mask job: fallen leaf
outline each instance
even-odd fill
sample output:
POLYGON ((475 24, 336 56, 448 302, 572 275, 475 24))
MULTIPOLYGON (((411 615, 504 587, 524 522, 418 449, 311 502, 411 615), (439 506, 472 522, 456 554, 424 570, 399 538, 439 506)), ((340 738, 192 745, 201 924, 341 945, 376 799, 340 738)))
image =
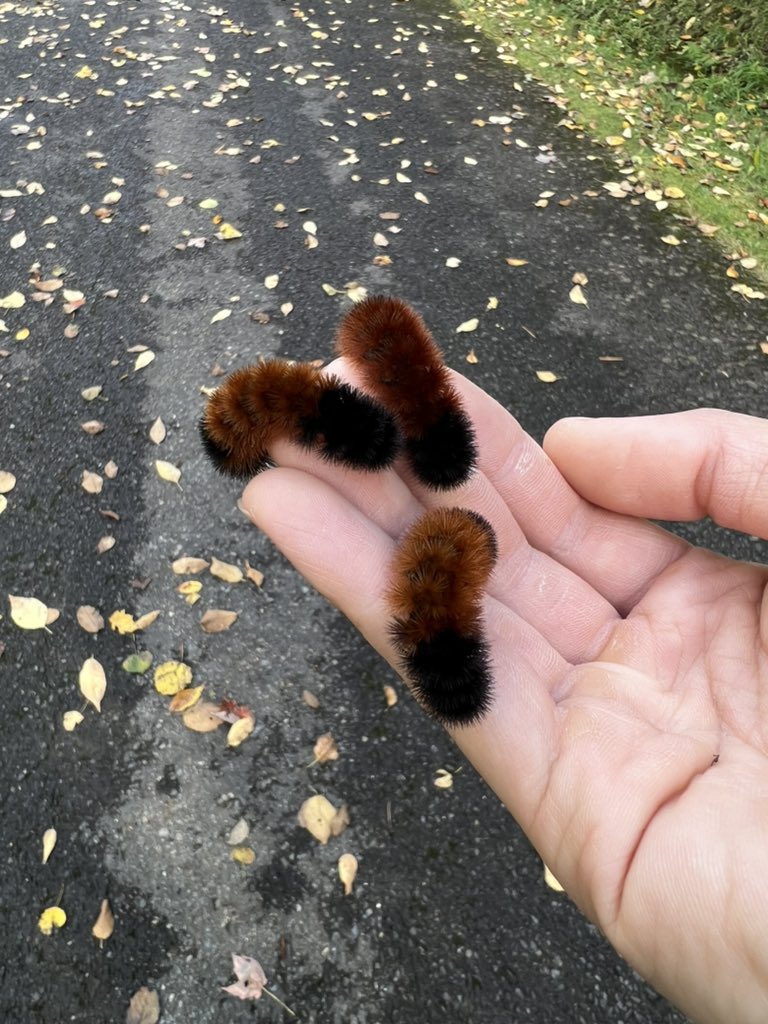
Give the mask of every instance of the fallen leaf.
POLYGON ((230 309, 222 309, 215 313, 211 319, 211 324, 225 320, 231 316, 232 310, 230 309))
POLYGON ((351 895, 358 868, 358 859, 352 854, 346 853, 341 855, 338 861, 338 871, 339 877, 344 887, 345 895, 351 895))
POLYGON ((227 837, 227 844, 237 846, 243 844, 249 834, 249 826, 247 822, 244 818, 240 818, 227 837))
POLYGON ((79 687, 82 694, 95 708, 97 712, 101 712, 101 703, 106 691, 106 678, 104 670, 100 662, 93 657, 89 657, 82 665, 79 675, 79 687))
POLYGON ((26 302, 25 296, 21 292, 15 291, 4 297, 0 298, 0 308, 7 309, 14 309, 21 308, 26 302))
POLYGON ((84 469, 82 476, 81 483, 82 488, 88 493, 93 494, 100 494, 103 488, 103 478, 98 474, 84 469))
POLYGON ((451 788, 453 784, 453 774, 445 769, 438 769, 436 773, 436 778, 432 781, 436 787, 443 789, 451 788))
POLYGON ((109 619, 109 623, 112 629, 123 635, 132 633, 145 628, 156 620, 160 613, 159 610, 152 611, 136 619, 122 608, 112 614, 109 619))
POLYGON ((12 621, 22 629, 38 629, 47 627, 48 608, 45 604, 36 598, 13 595, 9 595, 12 621))
POLYGON ((209 633, 216 633, 228 630, 238 618, 238 613, 233 611, 218 609, 210 609, 205 612, 200 621, 200 625, 204 632, 209 633))
POLYGON ((154 657, 150 651, 139 651, 131 654, 124 659, 121 666, 125 671, 131 674, 143 674, 150 668, 154 657))
POLYGON ((245 560, 246 573, 245 573, 246 577, 258 587, 261 587, 265 578, 262 572, 250 566, 249 562, 245 560))
POLYGON ((55 829, 50 828, 45 831, 42 841, 43 854, 42 852, 42 863, 45 865, 48 861, 55 846, 57 841, 57 833, 55 829))
POLYGON ((414 193, 414 198, 420 202, 429 205, 430 202, 426 195, 419 191, 414 193))
POLYGON ((175 560, 172 564, 172 571, 176 574, 182 575, 199 573, 209 567, 209 562, 204 559, 187 556, 183 556, 175 560))
POLYGON ((81 397, 87 401, 92 401, 100 395, 103 389, 101 385, 89 387, 81 391, 81 397))
POLYGON ((681 244, 681 240, 676 236, 672 234, 667 234, 669 235, 662 236, 661 240, 667 244, 672 246, 676 246, 681 244))
POLYGON ((52 906, 45 909, 40 916, 38 922, 38 928, 45 936, 50 936, 54 928, 60 928, 65 925, 67 918, 66 914, 63 909, 57 906, 52 906))
POLYGON ((183 713, 195 705, 200 698, 204 689, 203 684, 197 687, 180 689, 173 697, 169 704, 169 711, 175 713, 183 713))
POLYGON ((65 731, 72 732, 84 719, 83 714, 77 710, 71 710, 64 713, 62 717, 62 724, 65 731))
POLYGON ((323 845, 327 844, 330 837, 339 835, 344 829, 348 823, 348 813, 345 804, 338 811, 326 797, 320 794, 316 794, 305 801, 300 808, 298 815, 298 821, 300 825, 308 830, 312 836, 323 845))
POLYGON ((76 612, 76 619, 81 628, 90 633, 96 633, 104 628, 104 619, 96 608, 92 606, 79 606, 76 612))
MULTIPOLYGON (((222 991, 242 999, 259 999, 266 988, 267 978, 260 963, 255 959, 232 954, 233 960, 233 970, 237 979, 237 983, 222 988, 222 991)), ((293 1011, 288 1011, 293 1015, 293 1011)))
POLYGON ((556 878, 546 864, 544 864, 544 878, 547 885, 554 890, 558 892, 563 892, 564 888, 556 878))
POLYGON ((147 350, 140 353, 137 357, 134 364, 134 372, 141 370, 154 361, 156 355, 152 350, 147 350))
POLYGON ((89 435, 94 436, 100 433, 105 429, 105 425, 103 422, 96 420, 92 420, 81 423, 81 428, 89 435))
POLYGON ((323 763, 337 760, 339 756, 336 742, 330 733, 326 733, 319 737, 315 744, 313 749, 314 759, 313 763, 323 763))
POLYGON ((242 233, 231 224, 227 222, 223 222, 219 226, 217 233, 218 237, 223 240, 230 240, 237 239, 242 237, 242 233))
POLYGON ((274 290, 277 286, 279 282, 279 274, 273 274, 267 276, 264 280, 264 285, 266 289, 270 290, 274 290))
POLYGON ((192 731, 204 733, 216 730, 223 724, 223 720, 218 716, 218 705, 208 702, 200 701, 182 714, 182 721, 185 726, 192 731))
POLYGON ((111 549, 116 544, 116 540, 113 536, 107 535, 99 539, 96 547, 97 553, 102 554, 111 549))
POLYGON ((99 914, 92 928, 92 936, 102 942, 106 940, 112 935, 114 929, 114 917, 107 899, 103 899, 101 905, 99 914))
POLYGON ((460 324, 456 329, 456 333, 469 332, 475 331, 479 325, 479 318, 473 318, 460 324))
POLYGON ((307 706, 313 709, 319 708, 320 702, 316 695, 306 689, 302 691, 302 699, 307 706))
POLYGON ((173 483, 178 485, 180 480, 181 472, 179 468, 168 462, 163 460, 155 460, 155 466, 158 476, 164 481, 173 483))
POLYGON ((390 685, 385 685, 383 689, 385 700, 387 707, 392 707, 396 705, 398 701, 397 691, 390 685))
POLYGON ((160 1013, 159 999, 156 992, 146 987, 141 987, 131 998, 126 1016, 126 1024, 158 1024, 160 1013))
POLYGON ((570 289, 569 297, 573 303, 588 306, 588 301, 582 290, 581 285, 577 284, 570 289))
POLYGON ((536 371, 536 375, 539 380, 545 383, 552 383, 560 379, 560 377, 554 373, 550 371, 536 371))
POLYGON ((6 471, 0 471, 0 494, 4 494, 9 492, 16 486, 16 478, 13 473, 6 471))
POLYGON ((239 746, 253 731, 255 724, 254 719, 250 716, 240 718, 230 726, 227 736, 227 745, 231 747, 239 746))
POLYGON ((524 259, 506 258, 506 263, 513 267, 518 267, 528 265, 529 261, 524 259))
POLYGON ((192 680, 192 669, 184 663, 176 661, 168 661, 156 666, 154 673, 154 687, 162 695, 171 696, 176 694, 181 690, 187 687, 192 680))
POLYGON ((13 235, 10 240, 10 247, 13 249, 18 249, 25 245, 27 240, 26 232, 23 230, 13 235))
POLYGON ((237 583, 242 581, 244 577, 242 570, 236 565, 221 561, 214 556, 211 559, 210 571, 212 575, 228 583, 237 583))
POLYGON ((474 350, 472 348, 465 358, 467 363, 472 364, 477 364, 479 360, 474 350))
POLYGON ((150 428, 149 435, 150 439, 156 444, 161 444, 166 437, 166 428, 161 418, 157 417, 150 428))
POLYGON ((255 854, 252 848, 245 846, 235 846, 231 852, 231 858, 236 862, 245 866, 253 864, 255 860, 255 854))

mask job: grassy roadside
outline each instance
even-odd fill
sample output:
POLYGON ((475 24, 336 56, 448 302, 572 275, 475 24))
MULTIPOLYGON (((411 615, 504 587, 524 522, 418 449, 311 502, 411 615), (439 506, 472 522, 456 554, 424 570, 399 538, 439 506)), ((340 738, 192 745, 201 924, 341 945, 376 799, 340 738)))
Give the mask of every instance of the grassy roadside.
POLYGON ((635 38, 631 50, 619 35, 617 24, 590 24, 587 19, 573 20, 556 0, 451 0, 464 24, 495 39, 500 60, 544 83, 563 112, 562 125, 583 133, 610 151, 618 164, 615 180, 607 190, 613 196, 641 195, 661 209, 668 208, 681 222, 718 241, 724 254, 724 270, 733 288, 748 300, 765 298, 768 279, 768 112, 764 95, 755 95, 743 81, 679 71, 639 49, 635 38))

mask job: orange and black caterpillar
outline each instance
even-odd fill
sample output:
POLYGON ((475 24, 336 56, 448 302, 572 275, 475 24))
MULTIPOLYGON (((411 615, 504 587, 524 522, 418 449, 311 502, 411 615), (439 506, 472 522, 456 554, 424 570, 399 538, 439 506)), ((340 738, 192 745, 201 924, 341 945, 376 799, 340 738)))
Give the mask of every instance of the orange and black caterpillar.
POLYGON ((472 511, 456 508, 437 508, 422 515, 406 534, 395 555, 387 599, 393 618, 389 628, 390 636, 415 696, 426 710, 445 725, 468 725, 477 721, 489 710, 492 694, 489 648, 483 633, 481 599, 498 553, 494 530, 483 517, 472 511))
POLYGON ((449 489, 466 482, 478 457, 474 432, 451 381, 440 351, 420 316, 404 302, 395 297, 369 297, 357 305, 342 319, 337 336, 337 351, 351 360, 361 377, 364 386, 395 418, 404 437, 404 451, 417 478, 426 486, 436 489, 449 489))
POLYGON ((270 448, 276 439, 287 439, 303 447, 315 450, 325 459, 354 468, 376 471, 392 465, 399 448, 399 434, 392 416, 372 399, 313 365, 276 360, 270 360, 234 371, 209 399, 199 427, 204 447, 215 466, 224 473, 242 478, 249 478, 272 464, 270 448))

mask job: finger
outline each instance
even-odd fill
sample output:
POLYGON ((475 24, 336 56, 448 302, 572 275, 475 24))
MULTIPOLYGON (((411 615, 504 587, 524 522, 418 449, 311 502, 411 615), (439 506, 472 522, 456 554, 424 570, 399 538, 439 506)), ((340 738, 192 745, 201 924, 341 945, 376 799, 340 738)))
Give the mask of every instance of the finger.
POLYGON ((690 521, 710 516, 717 524, 768 539, 768 422, 763 419, 715 409, 703 409, 657 416, 601 419, 566 419, 552 426, 545 440, 546 451, 575 490, 593 503, 620 513, 667 520, 690 521))
POLYGON ((503 407, 470 381, 457 374, 453 378, 477 432, 480 452, 479 468, 503 499, 532 547, 544 553, 582 579, 622 614, 631 608, 659 573, 688 549, 686 542, 645 521, 623 517, 596 507, 577 493, 544 451, 503 407))

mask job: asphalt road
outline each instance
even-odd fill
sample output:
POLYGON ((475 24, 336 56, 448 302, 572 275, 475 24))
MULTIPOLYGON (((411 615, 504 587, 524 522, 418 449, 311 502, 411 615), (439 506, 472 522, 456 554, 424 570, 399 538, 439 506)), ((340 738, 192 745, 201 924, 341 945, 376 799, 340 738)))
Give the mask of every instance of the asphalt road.
MULTIPOLYGON (((426 317, 453 364, 503 402, 537 438, 561 415, 643 413, 711 405, 764 414, 766 312, 731 292, 722 255, 684 222, 640 197, 612 198, 602 184, 620 177, 595 146, 558 124, 563 113, 444 6, 421 1, 197 4, 53 0, 36 5, 0 2, 0 300, 21 292, 24 305, 0 310, 0 469, 17 477, 0 518, 1 851, 0 1021, 6 1024, 122 1023, 131 995, 145 984, 159 994, 162 1024, 207 1024, 288 1018, 271 999, 246 1004, 224 994, 233 952, 259 958, 273 990, 305 1022, 324 1024, 675 1022, 681 1017, 628 969, 566 899, 545 886, 541 863, 516 826, 434 723, 425 720, 389 669, 238 513, 236 487, 216 477, 201 453, 196 426, 215 367, 228 370, 267 354, 327 360, 350 283, 407 299, 426 317), (128 674, 121 662, 139 648, 189 664, 207 699, 230 699, 254 710, 256 730, 239 748, 227 748, 223 730, 202 735, 185 728, 146 675, 128 674), (170 564, 182 554, 256 566, 265 581, 228 584, 204 572, 200 601, 188 606, 170 564), (323 847, 296 823, 299 806, 316 791, 349 808, 349 828, 323 847), (139 638, 77 625, 82 606, 161 615, 139 638), (108 680, 102 707, 68 733, 61 716, 83 706, 77 675, 88 657, 99 659, 108 680), (10 620, 6 594, 34 597, 61 613, 48 629, 23 630, 10 620), (344 897, 335 867, 342 852, 354 852, 361 865, 352 895, 344 897), (198 622, 209 607, 239 612, 229 631, 207 635, 198 622), (104 897, 115 912, 114 934, 100 946, 90 931, 104 897), (309 768, 314 740, 329 731, 338 743, 339 759, 309 768), (235 863, 227 839, 242 818, 254 863, 235 863), (67 924, 47 937, 37 929, 40 913, 53 904, 66 910, 67 924), (586 273, 588 307, 571 301, 572 276, 586 273), (41 836, 53 827, 59 838, 47 865, 41 864, 41 836), (179 487, 159 478, 157 458, 181 469, 179 487), (82 489, 84 469, 104 478, 98 495, 82 489), (159 446, 148 435, 157 416, 168 430, 159 446), (439 768, 454 772, 450 790, 433 785, 439 768), (395 686, 400 701, 387 708, 385 684, 395 686), (477 317, 477 331, 456 333, 458 325, 477 317), (142 345, 155 359, 135 370, 142 345), (241 234, 227 240, 214 216, 241 234), (91 419, 105 424, 97 435, 81 429, 91 419)), ((762 545, 703 524, 686 533, 731 554, 761 559, 762 545)))

